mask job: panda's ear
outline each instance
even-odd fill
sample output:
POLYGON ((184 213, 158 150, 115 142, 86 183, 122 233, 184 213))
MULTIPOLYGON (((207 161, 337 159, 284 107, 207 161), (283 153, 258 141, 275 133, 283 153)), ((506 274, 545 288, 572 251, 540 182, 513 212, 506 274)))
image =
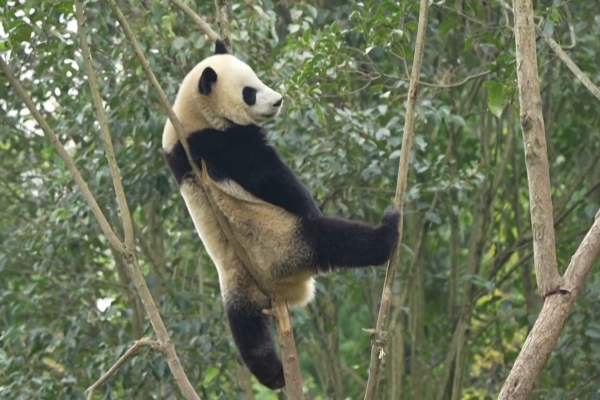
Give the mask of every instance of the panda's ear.
POLYGON ((217 79, 217 75, 215 71, 211 67, 207 67, 203 71, 198 84, 198 88, 200 93, 204 95, 210 95, 212 88, 212 84, 216 83, 217 79))
POLYGON ((226 45, 223 41, 219 40, 216 40, 215 43, 215 54, 229 54, 229 52, 226 45))

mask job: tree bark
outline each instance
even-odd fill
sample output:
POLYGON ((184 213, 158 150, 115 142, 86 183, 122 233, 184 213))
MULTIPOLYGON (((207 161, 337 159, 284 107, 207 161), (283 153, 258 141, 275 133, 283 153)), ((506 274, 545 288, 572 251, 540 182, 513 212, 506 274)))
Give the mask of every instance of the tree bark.
POLYGON ((544 364, 555 347, 569 314, 571 308, 577 297, 578 293, 591 269, 594 262, 600 254, 600 210, 596 215, 594 223, 572 258, 564 278, 564 282, 558 293, 546 298, 542 310, 527 339, 499 395, 499 400, 522 400, 527 399, 538 380, 544 364))
POLYGON ((556 345, 572 306, 595 260, 600 253, 600 211, 596 215, 595 221, 573 257, 563 279, 559 276, 556 261, 553 216, 544 127, 542 115, 537 69, 534 17, 530 0, 514 0, 515 36, 517 54, 517 73, 521 111, 521 123, 525 145, 525 153, 529 187, 535 267, 539 291, 544 299, 543 308, 526 341, 499 395, 499 400, 520 400, 528 397, 539 379, 543 366, 556 345))
POLYGON ((558 273, 555 249, 555 239, 548 159, 537 68, 537 62, 534 17, 531 0, 514 0, 514 7, 516 52, 521 124, 524 143, 529 190, 534 257, 536 276, 539 293, 544 298, 560 289, 561 278, 558 273))

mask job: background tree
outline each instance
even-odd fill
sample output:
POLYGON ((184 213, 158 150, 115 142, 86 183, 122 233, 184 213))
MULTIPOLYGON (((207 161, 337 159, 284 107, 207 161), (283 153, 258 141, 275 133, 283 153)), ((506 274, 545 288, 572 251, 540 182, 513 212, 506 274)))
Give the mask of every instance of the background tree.
MULTIPOLYGON (((527 180, 519 125, 512 16, 499 3, 452 1, 430 7, 405 218, 404 242, 391 309, 381 399, 495 399, 541 307, 533 273, 527 180)), ((66 169, 4 76, 0 80, 0 398, 83 398, 85 389, 113 364, 132 341, 152 332, 121 257, 113 253, 66 169)), ((328 213, 378 222, 394 191, 418 11, 417 1, 274 1, 230 1, 230 32, 236 55, 250 63, 265 82, 285 94, 285 112, 269 128, 273 141, 328 213)), ((276 395, 260 387, 241 365, 225 322, 215 271, 204 251, 159 150, 165 115, 106 2, 88 1, 86 28, 93 39, 91 51, 134 224, 140 261, 150 288, 160 307, 186 372, 202 398, 277 399, 276 395)), ((113 226, 118 226, 118 209, 79 49, 72 1, 0 1, 0 53, 67 148, 113 226)), ((598 100, 583 86, 543 40, 537 40, 538 67, 549 161, 559 271, 561 275, 596 214, 600 201, 599 129, 598 100)), ((368 269, 320 278, 316 301, 305 310, 291 312, 307 399, 363 398, 371 343, 363 328, 374 328, 385 270, 368 269)), ((591 399, 600 388, 600 315, 598 274, 592 274, 580 294, 555 351, 551 354, 533 396, 545 399, 591 399)), ((212 45, 183 13, 161 0, 124 0, 119 2, 164 90, 173 100, 180 80, 191 67, 212 52, 212 45)), ((600 83, 600 11, 593 2, 574 0, 564 4, 538 0, 534 11, 545 33, 554 39, 597 87, 600 83)), ((97 398, 178 398, 178 392, 162 355, 143 350, 97 391, 97 398)), ((213 2, 188 2, 211 26, 216 27, 213 2)))

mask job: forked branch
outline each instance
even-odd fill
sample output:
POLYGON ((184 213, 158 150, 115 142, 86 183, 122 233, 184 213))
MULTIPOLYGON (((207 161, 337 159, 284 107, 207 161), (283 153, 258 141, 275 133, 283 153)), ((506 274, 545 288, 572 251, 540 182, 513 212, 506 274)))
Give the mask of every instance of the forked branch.
POLYGON ((514 0, 516 54, 518 67, 517 73, 521 111, 521 122, 525 146, 525 154, 528 177, 536 275, 539 290, 544 299, 543 308, 507 378, 499 396, 500 400, 526 400, 539 379, 543 367, 554 348, 565 324, 571 308, 594 262, 600 253, 600 211, 596 215, 595 221, 573 257, 563 278, 558 273, 556 262, 552 204, 550 196, 550 182, 548 174, 548 164, 537 71, 537 60, 532 5, 530 0, 514 0))
POLYGON ((87 400, 92 400, 96 389, 106 382, 118 369, 122 365, 131 357, 139 352, 142 348, 146 346, 150 346, 162 352, 163 348, 158 341, 145 339, 142 339, 137 341, 126 351, 124 355, 120 357, 110 369, 97 381, 90 387, 87 390, 88 393, 87 400))

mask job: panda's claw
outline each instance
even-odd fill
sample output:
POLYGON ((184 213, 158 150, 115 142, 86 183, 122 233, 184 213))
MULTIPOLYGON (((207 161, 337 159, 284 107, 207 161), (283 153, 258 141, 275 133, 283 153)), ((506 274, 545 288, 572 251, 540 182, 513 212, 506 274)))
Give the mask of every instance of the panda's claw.
POLYGON ((201 167, 202 169, 201 174, 201 178, 204 184, 207 185, 209 184, 210 180, 209 175, 208 177, 207 167, 204 161, 205 160, 201 160, 201 167))

